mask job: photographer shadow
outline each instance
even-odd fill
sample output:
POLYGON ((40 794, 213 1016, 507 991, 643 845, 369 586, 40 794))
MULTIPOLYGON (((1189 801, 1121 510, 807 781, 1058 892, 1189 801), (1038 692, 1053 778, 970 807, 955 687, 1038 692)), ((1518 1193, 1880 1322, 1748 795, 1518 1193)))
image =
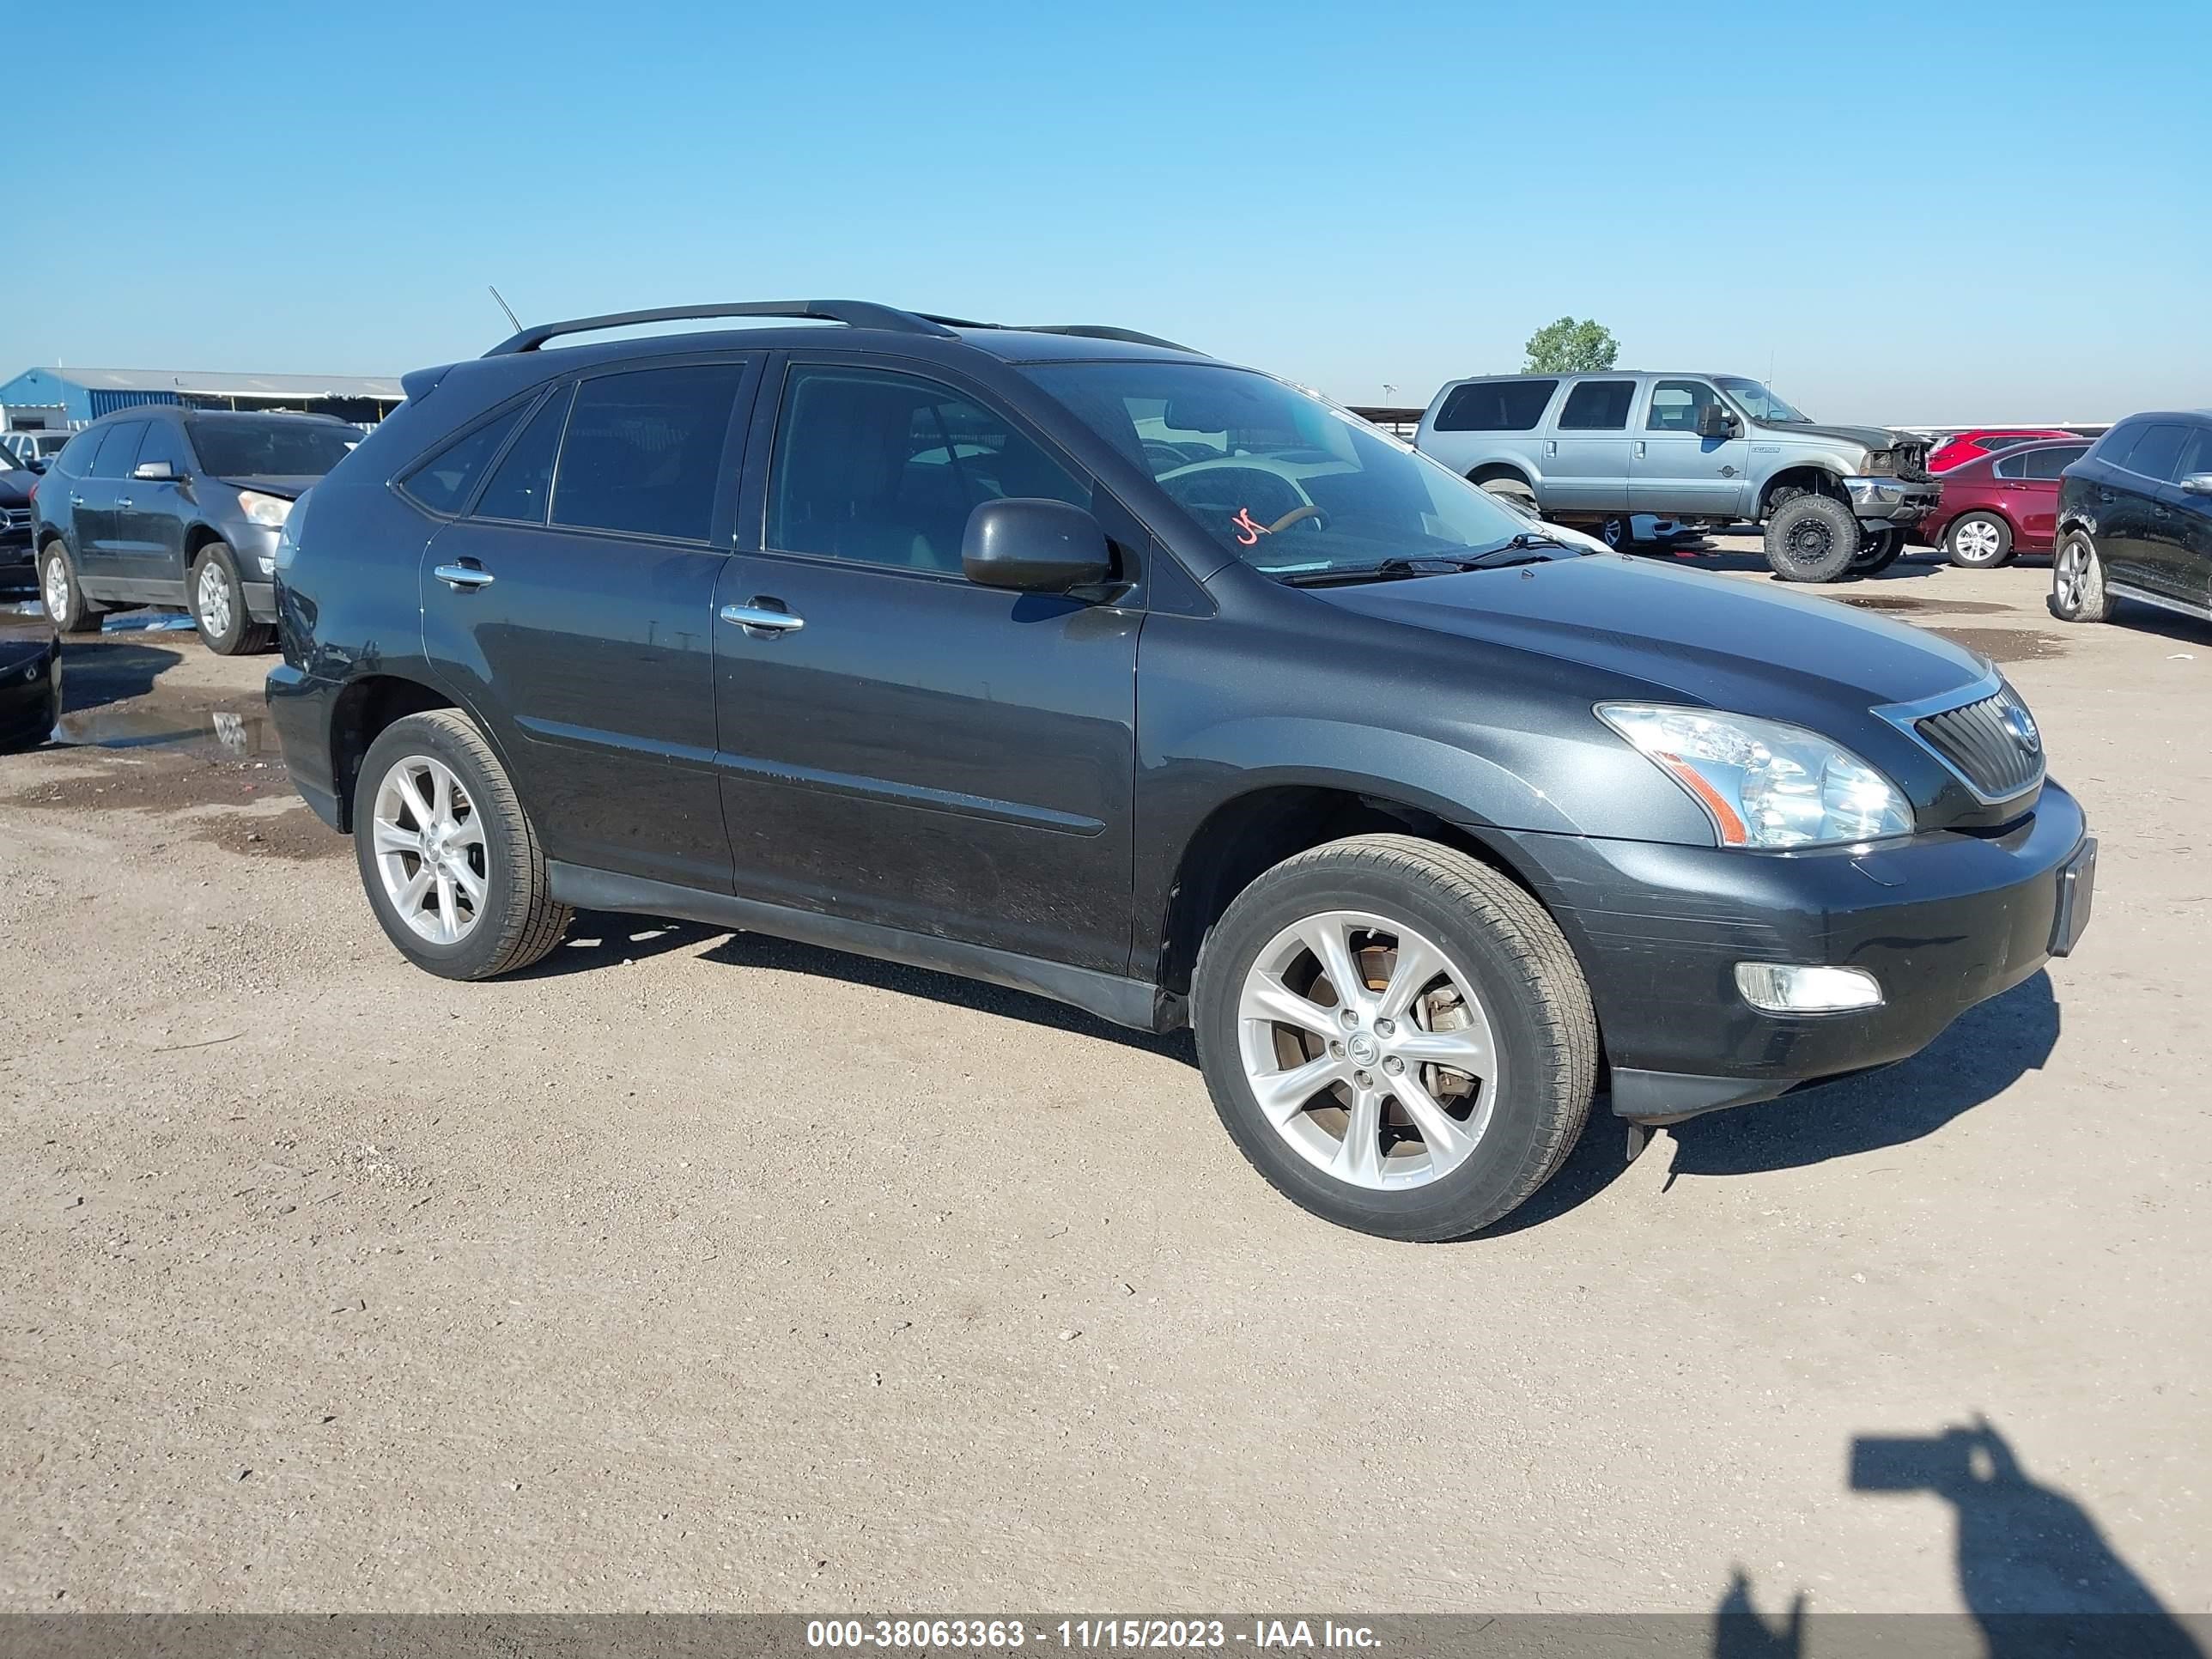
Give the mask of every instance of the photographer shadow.
MULTIPOLYGON (((2058 1656, 2125 1654, 2135 1659, 2206 1659, 2204 1646, 2115 1550, 2089 1513, 2069 1496, 2027 1475, 2008 1441, 1983 1418, 1969 1427, 1954 1426, 1931 1437, 1859 1436, 1851 1443, 1849 1477, 1851 1491, 1864 1493, 1933 1493, 1953 1505, 1956 1570, 1960 1595, 1991 1659, 2057 1659, 2058 1656)), ((1711 1651, 1716 1659, 1782 1659, 1807 1652, 1805 1598, 1801 1593, 1782 1625, 1770 1624, 1752 1605, 1750 1582, 1739 1566, 1715 1611, 1711 1651)))

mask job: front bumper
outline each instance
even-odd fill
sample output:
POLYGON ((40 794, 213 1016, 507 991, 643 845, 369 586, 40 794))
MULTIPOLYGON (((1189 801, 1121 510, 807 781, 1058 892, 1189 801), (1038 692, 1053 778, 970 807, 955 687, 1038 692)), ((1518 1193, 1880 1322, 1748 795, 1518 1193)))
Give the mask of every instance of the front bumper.
POLYGON ((1966 1010, 2033 976, 2051 956, 2070 948, 2088 902, 2086 875, 2061 878, 2088 844, 2081 809, 2061 787, 2046 782, 2033 817, 1997 837, 1936 832, 1856 853, 1848 848, 1785 854, 1522 833, 1508 837, 1513 854, 1576 948, 1589 985, 1613 1075, 1615 1114, 1638 1119, 1668 1118, 1772 1097, 1796 1085, 1894 1062, 1921 1050, 1966 1010), (1883 1006, 1855 1012, 1779 1016, 1755 1011, 1735 989, 1734 966, 1743 960, 1850 966, 1873 973, 1884 989, 1883 1006))
POLYGON ((33 660, 13 660, 0 668, 0 752, 35 747, 46 741, 58 721, 62 705, 62 673, 58 647, 33 660))
POLYGON ((1847 477, 1840 480, 1856 516, 1863 520, 1916 523, 1934 510, 1940 496, 1940 486, 1933 482, 1917 482, 1889 476, 1847 477))

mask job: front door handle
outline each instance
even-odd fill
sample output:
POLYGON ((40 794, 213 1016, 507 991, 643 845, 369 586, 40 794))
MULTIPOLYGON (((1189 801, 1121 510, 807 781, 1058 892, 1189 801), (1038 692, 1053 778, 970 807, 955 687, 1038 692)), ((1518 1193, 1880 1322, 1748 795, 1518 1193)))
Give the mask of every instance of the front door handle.
POLYGON ((68 499, 72 507, 81 507, 84 504, 82 497, 79 495, 72 493, 68 499))
POLYGON ((752 629, 772 633, 794 632, 804 627, 803 618, 790 613, 774 602, 757 597, 753 604, 742 605, 732 604, 721 608, 719 614, 723 620, 752 629))
POLYGON ((1634 454, 1636 459, 1647 459, 1646 444, 1644 441, 1634 441, 1634 454))
POLYGON ((458 591, 478 588, 490 585, 495 579, 490 573, 472 563, 456 563, 437 566, 433 573, 435 577, 458 591))
POLYGON ((118 499, 116 505, 118 509, 129 509, 134 506, 134 500, 130 497, 122 497, 118 499))

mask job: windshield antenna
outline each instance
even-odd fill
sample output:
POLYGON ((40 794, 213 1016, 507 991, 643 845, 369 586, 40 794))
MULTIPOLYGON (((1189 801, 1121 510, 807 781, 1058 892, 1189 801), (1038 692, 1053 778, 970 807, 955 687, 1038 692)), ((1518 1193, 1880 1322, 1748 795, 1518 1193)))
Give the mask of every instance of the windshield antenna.
POLYGON ((519 319, 494 284, 487 283, 488 290, 506 315, 515 331, 519 334, 524 329, 519 319))

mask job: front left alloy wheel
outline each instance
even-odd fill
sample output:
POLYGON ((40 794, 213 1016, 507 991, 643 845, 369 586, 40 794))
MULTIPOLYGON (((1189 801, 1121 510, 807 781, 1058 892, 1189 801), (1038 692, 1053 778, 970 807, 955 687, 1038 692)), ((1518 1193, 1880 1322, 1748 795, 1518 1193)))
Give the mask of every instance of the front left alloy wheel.
POLYGON ((274 627, 253 621, 248 611, 234 554, 226 544, 212 541, 200 550, 191 570, 189 583, 194 623, 204 646, 217 655, 235 655, 266 650, 276 641, 274 627))
POLYGON ((1543 908, 1508 878, 1460 850, 1404 835, 1368 835, 1328 843, 1275 866, 1237 896, 1206 941, 1194 978, 1193 1014, 1202 1069, 1224 1125, 1261 1175, 1296 1203, 1338 1224, 1392 1238, 1431 1241, 1465 1237, 1501 1218, 1531 1195, 1562 1163, 1585 1121, 1595 1082, 1598 1045, 1588 990, 1571 948, 1543 908))
POLYGON ((353 806, 353 826, 362 882, 379 921, 395 945, 416 965, 446 978, 478 981, 514 971, 539 960, 556 945, 568 926, 572 912, 552 898, 543 848, 496 756, 471 722, 453 710, 408 715, 383 730, 363 758, 353 806))

